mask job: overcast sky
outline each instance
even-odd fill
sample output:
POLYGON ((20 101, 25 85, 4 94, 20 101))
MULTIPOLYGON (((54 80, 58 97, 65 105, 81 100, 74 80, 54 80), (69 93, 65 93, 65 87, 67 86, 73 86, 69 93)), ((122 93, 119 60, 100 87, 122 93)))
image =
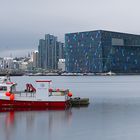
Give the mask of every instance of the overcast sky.
POLYGON ((104 30, 108 30, 124 32, 138 34, 140 34, 140 0, 0 0, 0 50, 1 48, 0 55, 2 57, 6 55, 8 56, 17 54, 18 55, 24 54, 29 51, 37 50, 38 42, 39 38, 44 38, 44 34, 52 34, 58 36, 58 40, 64 41, 64 33, 87 31, 100 29, 104 30))

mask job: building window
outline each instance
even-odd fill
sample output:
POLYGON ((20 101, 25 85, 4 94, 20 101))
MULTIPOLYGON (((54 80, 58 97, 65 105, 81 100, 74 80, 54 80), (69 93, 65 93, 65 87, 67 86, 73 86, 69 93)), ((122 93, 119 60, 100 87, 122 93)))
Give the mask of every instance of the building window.
POLYGON ((113 38, 112 39, 112 45, 118 45, 123 46, 124 44, 124 40, 123 39, 113 38))

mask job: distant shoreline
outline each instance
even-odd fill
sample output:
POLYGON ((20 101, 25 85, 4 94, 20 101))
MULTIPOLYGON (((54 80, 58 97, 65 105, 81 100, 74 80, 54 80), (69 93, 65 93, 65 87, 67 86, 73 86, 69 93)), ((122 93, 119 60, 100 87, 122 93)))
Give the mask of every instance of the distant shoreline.
MULTIPOLYGON (((10 73, 7 75, 14 76, 123 76, 136 75, 140 75, 140 73, 111 73, 107 72, 109 73, 60 73, 62 74, 58 73, 10 73)), ((4 73, 0 73, 0 76, 5 76, 8 74, 4 73)))

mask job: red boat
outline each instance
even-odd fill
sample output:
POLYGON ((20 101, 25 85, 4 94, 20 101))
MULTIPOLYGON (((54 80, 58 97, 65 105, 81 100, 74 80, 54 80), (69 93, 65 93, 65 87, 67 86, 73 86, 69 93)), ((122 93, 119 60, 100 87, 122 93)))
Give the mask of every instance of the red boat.
POLYGON ((39 110, 46 109, 65 109, 69 107, 70 105, 70 98, 72 95, 72 94, 68 89, 64 90, 60 89, 52 89, 50 86, 51 80, 37 80, 36 83, 36 88, 31 84, 30 83, 26 84, 26 89, 23 91, 17 91, 16 89, 17 83, 11 82, 10 78, 8 77, 1 79, 0 88, 0 109, 4 110, 29 109, 35 109, 39 110))

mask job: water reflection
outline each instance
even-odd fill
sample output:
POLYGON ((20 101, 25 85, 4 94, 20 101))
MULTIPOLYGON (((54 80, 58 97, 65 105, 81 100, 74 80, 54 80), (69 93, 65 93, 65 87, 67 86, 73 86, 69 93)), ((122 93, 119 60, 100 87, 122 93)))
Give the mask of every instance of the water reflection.
MULTIPOLYGON (((44 77, 42 78, 46 79, 52 79, 57 86, 71 89, 76 96, 85 97, 90 97, 90 103, 89 107, 85 108, 72 108, 72 110, 56 111, 51 110, 43 111, 26 111, 8 112, 0 113, 0 140, 56 140, 88 140, 92 139, 99 140, 133 140, 131 139, 140 140, 140 85, 140 76, 131 76, 97 77, 92 77, 44 77)), ((33 77, 23 77, 23 82, 19 87, 21 89, 24 83, 38 79, 39 78, 33 77)), ((14 77, 16 82, 21 81, 21 77, 14 77)), ((42 77, 38 77, 41 79, 42 77)))
POLYGON ((14 126, 14 121, 15 115, 14 117, 14 112, 12 111, 13 112, 9 112, 6 116, 5 120, 6 128, 9 128, 14 126))
POLYGON ((120 99, 108 98, 101 99, 97 98, 99 99, 95 99, 93 103, 88 106, 90 107, 84 108, 72 108, 71 110, 57 111, 50 110, 46 111, 20 111, 14 112, 0 113, 0 140, 24 140, 28 139, 39 140, 60 140, 65 139, 70 140, 74 140, 78 139, 83 140, 87 139, 112 140, 122 140, 126 139, 129 140, 134 139, 138 140, 140 137, 140 99, 138 98, 118 98, 120 99))
POLYGON ((53 137, 54 133, 58 133, 64 125, 70 125, 72 120, 72 110, 70 109, 71 110, 57 111, 19 111, 17 112, 13 111, 2 113, 0 115, 0 125, 1 123, 0 130, 0 134, 2 139, 5 140, 11 140, 18 137, 19 138, 24 139, 28 138, 27 139, 32 135, 33 136, 35 140, 39 139, 40 136, 44 136, 43 135, 46 137, 44 134, 48 133, 47 134, 47 138, 50 139, 53 137), (41 134, 42 135, 37 135, 37 133, 41 134))
POLYGON ((13 133, 14 123, 14 112, 8 112, 5 116, 5 122, 4 120, 5 125, 4 129, 5 135, 6 140, 10 140, 11 137, 9 136, 13 133))

